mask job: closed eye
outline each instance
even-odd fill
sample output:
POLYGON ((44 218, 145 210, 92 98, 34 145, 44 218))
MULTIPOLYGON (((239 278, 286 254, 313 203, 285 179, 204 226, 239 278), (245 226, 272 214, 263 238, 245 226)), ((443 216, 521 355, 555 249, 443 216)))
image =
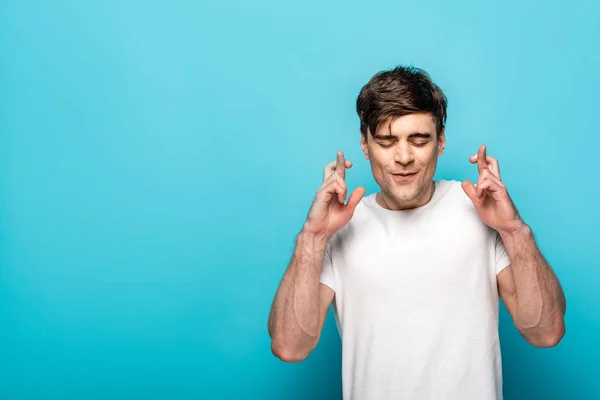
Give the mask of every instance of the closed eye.
POLYGON ((378 142, 379 145, 384 148, 389 148, 395 145, 396 142, 383 142, 385 143, 378 142))

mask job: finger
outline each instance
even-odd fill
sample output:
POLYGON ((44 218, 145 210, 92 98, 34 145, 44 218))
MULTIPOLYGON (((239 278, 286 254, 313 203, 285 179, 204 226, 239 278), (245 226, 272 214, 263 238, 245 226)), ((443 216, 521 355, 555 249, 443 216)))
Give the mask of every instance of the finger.
POLYGON ((319 189, 323 192, 323 201, 327 203, 336 195, 338 202, 343 204, 345 196, 345 182, 339 178, 332 180, 323 186, 319 189), (341 198, 341 195, 344 195, 344 198, 341 198))
POLYGON ((498 184, 498 183, 491 179, 487 179, 482 182, 482 183, 477 185, 478 198, 483 198, 483 197, 486 193, 486 192, 491 195, 492 195, 499 192, 504 189, 498 184))
POLYGON ((477 183, 476 190, 476 197, 480 199, 482 198, 484 194, 486 189, 489 187, 489 183, 490 181, 486 179, 487 180, 481 180, 483 181, 477 183))
POLYGON ((488 155, 487 157, 487 161, 489 166, 489 170, 493 173, 494 176, 500 180, 501 180, 499 165, 498 161, 497 159, 493 157, 488 155))
POLYGON ((337 158, 336 171, 341 178, 345 180, 345 161, 344 157, 343 152, 339 151, 337 153, 337 158))
POLYGON ((338 175, 339 174, 333 173, 326 178, 324 183, 328 183, 331 181, 339 180, 343 182, 345 181, 338 175))
POLYGON ((342 205, 345 204, 345 200, 347 195, 347 187, 345 183, 346 182, 341 181, 343 182, 341 183, 338 182, 337 188, 338 186, 338 200, 342 205))
POLYGON ((465 193, 469 198, 472 202, 476 203, 479 200, 476 195, 476 188, 474 184, 469 180, 465 180, 467 181, 463 181, 461 185, 465 193))
POLYGON ((483 145, 479 148, 477 160, 478 167, 478 171, 480 174, 483 170, 488 168, 486 157, 486 145, 483 145))
MULTIPOLYGON (((323 175, 323 182, 326 182, 328 178, 330 178, 335 171, 336 170, 337 160, 334 160, 326 165, 324 168, 323 175)), ((345 160, 345 164, 347 169, 352 168, 353 164, 350 160, 345 160)))
POLYGON ((338 200, 341 204, 345 204, 345 199, 347 195, 347 187, 345 181, 338 176, 330 184, 329 190, 332 194, 336 194, 338 200))
POLYGON ((330 186, 334 183, 336 182, 345 185, 345 181, 338 176, 334 174, 335 175, 330 176, 325 183, 323 183, 319 190, 324 191, 329 190, 330 186))
POLYGON ((324 167, 323 178, 324 183, 331 175, 332 175, 335 170, 335 168, 337 161, 333 161, 329 163, 324 167))
POLYGON ((491 170, 491 165, 490 168, 486 170, 484 170, 480 176, 480 178, 490 179, 491 180, 498 185, 502 187, 504 187, 504 185, 502 181, 495 175, 494 171, 491 170))
POLYGON ((478 198, 482 198, 487 190, 490 193, 498 192, 504 190, 504 186, 502 182, 497 179, 490 171, 480 177, 480 179, 477 184, 476 189, 476 194, 478 198))
POLYGON ((489 173, 489 171, 484 170, 480 175, 476 184, 476 197, 480 199, 481 198, 483 197, 484 189, 483 183, 485 182, 488 177, 489 173))
MULTIPOLYGON (((489 170, 492 171, 497 178, 501 179, 500 171, 499 166, 497 159, 487 154, 486 159, 488 167, 489 170)), ((477 153, 476 154, 469 157, 469 162, 473 164, 478 163, 479 158, 477 153)))
POLYGON ((352 214, 353 214, 356 207, 366 192, 366 191, 365 187, 360 186, 356 188, 355 188, 353 192, 351 194, 347 204, 346 205, 346 209, 352 214))

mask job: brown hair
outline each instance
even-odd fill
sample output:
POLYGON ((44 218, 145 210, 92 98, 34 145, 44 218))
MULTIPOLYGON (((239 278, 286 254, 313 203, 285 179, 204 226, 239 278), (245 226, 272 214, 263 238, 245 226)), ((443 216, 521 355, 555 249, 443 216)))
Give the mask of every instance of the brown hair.
POLYGON ((360 119, 360 130, 366 141, 368 132, 375 133, 379 124, 391 118, 417 113, 430 113, 436 122, 438 140, 446 121, 447 98, 439 87, 433 82, 428 74, 423 70, 413 67, 399 66, 393 69, 382 71, 373 76, 370 80, 361 90, 356 103, 356 110, 360 119))

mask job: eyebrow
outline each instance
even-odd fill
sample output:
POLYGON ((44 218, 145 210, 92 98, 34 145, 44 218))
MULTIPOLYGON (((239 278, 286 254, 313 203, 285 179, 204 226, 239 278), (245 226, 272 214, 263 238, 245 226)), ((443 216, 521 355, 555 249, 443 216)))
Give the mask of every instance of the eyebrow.
MULTIPOLYGON (((409 139, 416 138, 429 139, 433 136, 432 135, 428 133, 424 133, 416 132, 409 135, 409 139)), ((376 134, 371 136, 375 139, 379 139, 388 140, 398 139, 398 137, 390 134, 382 135, 376 134)))

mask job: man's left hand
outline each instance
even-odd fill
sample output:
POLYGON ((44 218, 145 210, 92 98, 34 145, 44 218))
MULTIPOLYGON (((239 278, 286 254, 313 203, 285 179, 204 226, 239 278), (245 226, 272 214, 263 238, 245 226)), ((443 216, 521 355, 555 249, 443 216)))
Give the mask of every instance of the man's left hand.
POLYGON ((471 181, 467 180, 462 183, 462 188, 473 203, 475 208, 483 222, 501 234, 514 232, 524 224, 500 177, 500 173, 498 161, 493 157, 486 155, 486 146, 482 145, 479 149, 478 153, 470 157, 469 160, 472 164, 477 164, 479 176, 476 187, 471 181))

